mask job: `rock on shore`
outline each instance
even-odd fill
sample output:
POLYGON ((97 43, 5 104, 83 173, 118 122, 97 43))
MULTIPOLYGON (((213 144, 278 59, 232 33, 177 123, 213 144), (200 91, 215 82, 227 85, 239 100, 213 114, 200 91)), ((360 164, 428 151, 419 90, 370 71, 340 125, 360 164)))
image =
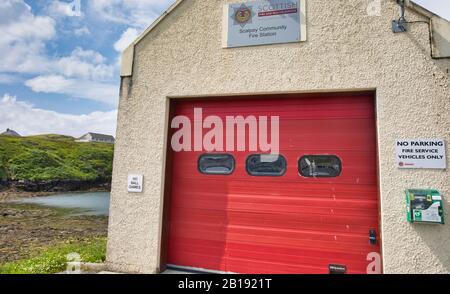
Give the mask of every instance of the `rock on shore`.
POLYGON ((75 180, 62 180, 40 181, 19 180, 17 181, 0 181, 0 191, 9 190, 9 189, 17 191, 30 192, 48 192, 52 193, 57 192, 66 192, 87 191, 96 190, 109 191, 111 187, 110 181, 97 180, 93 181, 75 180))

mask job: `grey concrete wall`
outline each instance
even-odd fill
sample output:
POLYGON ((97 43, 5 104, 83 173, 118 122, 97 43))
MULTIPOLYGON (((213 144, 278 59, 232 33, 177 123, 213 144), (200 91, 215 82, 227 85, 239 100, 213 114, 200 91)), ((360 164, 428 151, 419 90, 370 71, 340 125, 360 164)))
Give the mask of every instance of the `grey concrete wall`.
MULTIPOLYGON (((124 79, 121 92, 116 148, 115 153, 107 261, 112 270, 131 272, 154 273, 159 271, 159 261, 164 177, 165 139, 167 128, 168 97, 185 97, 235 94, 301 92, 376 89, 378 136, 383 265, 385 273, 450 273, 450 225, 438 226, 411 225, 406 222, 404 192, 408 188, 436 188, 443 192, 449 220, 450 201, 449 170, 397 170, 395 160, 395 140, 402 138, 443 138, 450 143, 449 61, 431 60, 427 25, 412 25, 408 33, 394 35, 391 31, 391 21, 398 17, 398 8, 393 1, 383 0, 380 16, 367 16, 367 0, 307 0, 308 40, 301 43, 230 49, 221 49, 222 4, 234 1, 202 0, 188 0, 183 2, 135 46, 133 76, 124 79), (127 194, 127 173, 144 173, 144 194, 127 194)), ((425 20, 423 16, 408 11, 409 20, 425 20)))

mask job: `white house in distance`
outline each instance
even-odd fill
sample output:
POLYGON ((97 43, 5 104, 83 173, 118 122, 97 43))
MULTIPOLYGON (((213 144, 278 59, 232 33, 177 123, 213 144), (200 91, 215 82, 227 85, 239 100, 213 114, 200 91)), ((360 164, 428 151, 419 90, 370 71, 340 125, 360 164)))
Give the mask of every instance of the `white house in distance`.
POLYGON ((90 142, 105 143, 109 143, 113 144, 115 143, 115 139, 113 136, 109 135, 94 133, 90 132, 77 139, 76 142, 82 142, 86 143, 90 142))
POLYGON ((3 136, 21 137, 21 135, 15 131, 11 129, 8 128, 6 131, 6 132, 1 133, 0 135, 3 136))

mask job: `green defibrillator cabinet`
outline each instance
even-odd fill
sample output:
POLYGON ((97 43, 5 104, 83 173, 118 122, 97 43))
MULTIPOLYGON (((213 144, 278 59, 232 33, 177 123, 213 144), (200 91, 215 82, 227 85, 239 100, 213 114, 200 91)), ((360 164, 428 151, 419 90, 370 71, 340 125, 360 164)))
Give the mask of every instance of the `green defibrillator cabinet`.
POLYGON ((439 191, 430 189, 428 190, 414 189, 406 190, 407 212, 407 216, 408 222, 413 223, 425 223, 444 224, 444 214, 442 197, 439 191))

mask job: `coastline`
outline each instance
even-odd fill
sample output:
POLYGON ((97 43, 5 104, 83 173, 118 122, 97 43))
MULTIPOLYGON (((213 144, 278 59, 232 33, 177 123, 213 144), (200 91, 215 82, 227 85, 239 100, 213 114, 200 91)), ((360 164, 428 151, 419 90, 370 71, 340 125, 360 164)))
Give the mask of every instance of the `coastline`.
POLYGON ((0 181, 0 203, 22 198, 42 197, 65 193, 76 193, 99 192, 110 192, 111 188, 111 183, 108 181, 92 181, 70 180, 57 180, 53 181, 38 182, 26 181, 0 181))
POLYGON ((20 191, 13 189, 9 189, 1 191, 0 192, 0 203, 3 203, 18 199, 27 198, 42 197, 55 195, 59 194, 74 193, 78 193, 101 192, 110 192, 110 190, 109 189, 97 188, 91 188, 93 189, 83 190, 70 191, 52 192, 32 192, 20 191))
POLYGON ((73 210, 26 204, 11 203, 10 201, 22 198, 27 198, 49 196, 57 194, 72 193, 101 192, 110 192, 102 185, 84 190, 66 191, 39 191, 33 192, 20 190, 16 188, 11 188, 0 190, 0 264, 27 259, 60 242, 88 240, 94 238, 102 238, 107 236, 108 216, 73 215, 73 210))
POLYGON ((93 238, 103 237, 107 237, 108 216, 71 215, 72 210, 55 208, 36 205, 24 204, 13 204, 4 202, 0 204, 0 264, 27 259, 56 244, 70 240, 80 241, 93 238))

